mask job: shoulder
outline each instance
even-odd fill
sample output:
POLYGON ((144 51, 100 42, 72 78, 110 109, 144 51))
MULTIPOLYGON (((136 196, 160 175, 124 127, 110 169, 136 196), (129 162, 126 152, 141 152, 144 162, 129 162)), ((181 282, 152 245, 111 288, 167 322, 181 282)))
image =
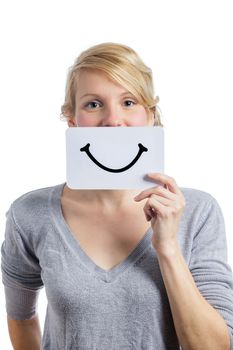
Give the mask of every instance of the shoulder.
POLYGON ((212 194, 203 190, 193 188, 183 187, 179 187, 184 196, 185 200, 187 205, 195 206, 196 205, 209 205, 214 202, 216 202, 216 200, 212 194))
POLYGON ((188 262, 191 256, 199 256, 207 253, 208 249, 213 246, 220 247, 225 245, 226 239, 225 234, 224 217, 218 202, 214 196, 208 192, 197 189, 180 187, 185 199, 185 206, 181 220, 179 237, 183 252, 188 262))
POLYGON ((10 211, 14 221, 20 230, 20 228, 24 229, 25 227, 29 229, 37 223, 41 223, 46 221, 45 219, 49 216, 49 212, 50 200, 53 193, 61 188, 63 184, 58 185, 36 189, 23 194, 14 200, 11 205, 7 213, 10 211))
POLYGON ((13 210, 19 211, 22 210, 34 211, 35 209, 38 213, 38 210, 43 209, 45 205, 46 206, 51 193, 58 186, 51 186, 49 187, 41 188, 33 190, 23 194, 14 200, 11 206, 12 206, 13 210))
POLYGON ((221 213, 221 209, 217 200, 212 194, 203 190, 185 187, 179 187, 182 192, 185 199, 185 208, 184 213, 186 218, 195 216, 196 218, 203 219, 210 215, 212 212, 212 216, 213 215, 221 213))

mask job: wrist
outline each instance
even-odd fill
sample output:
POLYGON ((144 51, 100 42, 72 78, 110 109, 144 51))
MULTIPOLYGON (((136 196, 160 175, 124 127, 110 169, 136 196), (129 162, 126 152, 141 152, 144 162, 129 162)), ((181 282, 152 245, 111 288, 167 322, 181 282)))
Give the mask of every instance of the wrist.
POLYGON ((180 249, 178 241, 177 240, 175 241, 165 242, 161 243, 155 247, 156 252, 158 257, 164 257, 168 258, 170 257, 172 258, 178 254, 180 254, 180 249))

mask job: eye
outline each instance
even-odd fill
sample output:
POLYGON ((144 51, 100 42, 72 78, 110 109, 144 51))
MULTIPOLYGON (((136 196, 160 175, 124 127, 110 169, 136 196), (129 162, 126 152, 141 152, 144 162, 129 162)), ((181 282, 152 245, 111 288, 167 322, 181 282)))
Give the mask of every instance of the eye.
POLYGON ((101 104, 97 101, 90 101, 92 102, 88 102, 85 106, 86 108, 91 109, 96 109, 97 105, 99 105, 101 104))
POLYGON ((129 107, 134 105, 137 103, 131 100, 125 100, 124 102, 126 106, 130 106, 129 107))

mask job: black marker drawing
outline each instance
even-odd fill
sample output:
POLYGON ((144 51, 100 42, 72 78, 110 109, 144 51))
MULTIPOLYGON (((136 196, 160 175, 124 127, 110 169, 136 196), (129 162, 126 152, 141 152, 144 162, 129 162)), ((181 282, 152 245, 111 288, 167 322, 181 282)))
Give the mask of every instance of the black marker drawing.
POLYGON ((119 169, 112 169, 105 166, 98 162, 91 153, 89 149, 90 145, 90 143, 87 143, 86 146, 83 147, 79 150, 82 152, 86 152, 86 153, 93 162, 101 168, 106 171, 116 173, 125 171, 132 167, 137 161, 140 157, 143 152, 147 152, 149 150, 145 147, 140 143, 138 145, 139 149, 138 153, 131 163, 124 167, 119 169))

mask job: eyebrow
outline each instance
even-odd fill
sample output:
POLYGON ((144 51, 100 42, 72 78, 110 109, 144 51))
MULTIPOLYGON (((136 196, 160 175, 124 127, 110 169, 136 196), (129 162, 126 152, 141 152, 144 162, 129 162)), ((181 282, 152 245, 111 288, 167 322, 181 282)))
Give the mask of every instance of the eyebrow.
MULTIPOLYGON (((93 93, 87 93, 83 95, 79 98, 83 98, 87 96, 100 97, 102 97, 100 95, 93 93)), ((122 92, 124 93, 120 94, 121 95, 119 96, 130 95, 134 97, 134 95, 132 93, 128 92, 122 92)))

